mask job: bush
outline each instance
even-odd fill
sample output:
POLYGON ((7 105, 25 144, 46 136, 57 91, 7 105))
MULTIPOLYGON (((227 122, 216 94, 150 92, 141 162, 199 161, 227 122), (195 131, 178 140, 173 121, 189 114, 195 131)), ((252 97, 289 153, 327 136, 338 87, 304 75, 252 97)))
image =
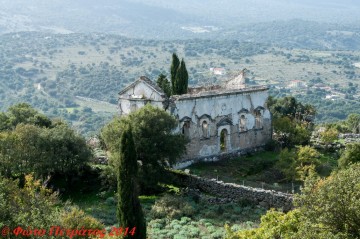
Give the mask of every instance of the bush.
POLYGON ((185 198, 168 195, 166 195, 159 200, 156 201, 156 202, 153 206, 150 212, 151 217, 154 218, 166 218, 169 220, 175 219, 179 219, 184 216, 191 216, 194 214, 195 210, 193 207, 185 198))
POLYGON ((63 228, 79 229, 83 228, 88 229, 94 229, 95 232, 94 232, 93 236, 86 237, 82 236, 75 236, 71 238, 89 238, 94 236, 95 235, 100 236, 100 237, 106 233, 105 228, 104 230, 104 225, 102 224, 94 218, 85 214, 83 211, 78 208, 74 206, 66 206, 64 211, 60 214, 60 224, 61 224, 63 228))
POLYGON ((299 238, 308 239, 312 238, 327 239, 337 239, 360 238, 360 224, 358 223, 360 212, 360 192, 359 188, 360 182, 360 164, 355 164, 346 169, 332 173, 332 175, 325 179, 318 179, 315 175, 311 175, 306 179, 304 188, 301 195, 297 195, 295 199, 295 205, 297 208, 287 213, 279 212, 272 210, 268 211, 261 219, 261 223, 259 228, 234 232, 226 225, 227 234, 226 238, 231 239, 285 238, 299 238))
MULTIPOLYGON (((47 228, 49 230, 53 227, 58 227, 68 229, 84 228, 89 230, 90 228, 103 230, 104 226, 95 219, 87 215, 81 210, 67 203, 62 209, 62 204, 58 197, 58 195, 45 187, 39 180, 35 180, 32 175, 27 175, 25 178, 25 182, 24 187, 20 188, 18 186, 18 181, 13 181, 8 179, 0 178, 0 228, 6 225, 11 228, 15 228, 19 226, 23 228, 47 228)), ((80 236, 83 238, 90 238, 88 237, 80 236)))
POLYGON ((339 160, 339 167, 344 168, 350 165, 350 164, 360 162, 360 143, 355 143, 353 144, 348 144, 346 149, 341 156, 339 160))

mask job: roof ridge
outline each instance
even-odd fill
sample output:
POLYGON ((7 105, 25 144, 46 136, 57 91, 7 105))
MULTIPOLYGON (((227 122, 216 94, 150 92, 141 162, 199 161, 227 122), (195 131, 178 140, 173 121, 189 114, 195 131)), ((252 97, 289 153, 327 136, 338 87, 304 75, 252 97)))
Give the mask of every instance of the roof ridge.
POLYGON ((140 76, 139 78, 132 83, 121 90, 118 94, 120 95, 122 94, 129 89, 134 86, 139 82, 142 81, 146 83, 147 84, 161 95, 165 95, 165 92, 153 81, 147 77, 145 76, 140 76))

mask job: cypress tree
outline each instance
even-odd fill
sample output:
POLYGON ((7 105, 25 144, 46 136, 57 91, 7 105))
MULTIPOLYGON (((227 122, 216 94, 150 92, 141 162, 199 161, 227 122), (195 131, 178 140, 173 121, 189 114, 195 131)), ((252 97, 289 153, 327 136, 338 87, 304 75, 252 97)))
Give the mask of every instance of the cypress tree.
POLYGON ((175 79, 176 81, 176 76, 180 63, 180 61, 176 53, 173 53, 172 58, 172 62, 170 70, 171 74, 171 80, 172 94, 177 94, 176 91, 176 84, 175 79))
POLYGON ((180 94, 186 94, 188 89, 188 74, 184 60, 182 58, 180 66, 176 74, 176 78, 175 80, 177 92, 175 93, 180 94))
POLYGON ((146 224, 138 196, 137 173, 138 173, 137 158, 131 127, 126 127, 121 136, 121 147, 119 156, 118 175, 118 198, 117 215, 119 222, 119 226, 124 229, 128 227, 128 235, 122 238, 131 238, 146 239, 146 224), (134 231, 130 231, 135 227, 137 228, 134 231), (135 232, 133 236, 131 232, 135 232))

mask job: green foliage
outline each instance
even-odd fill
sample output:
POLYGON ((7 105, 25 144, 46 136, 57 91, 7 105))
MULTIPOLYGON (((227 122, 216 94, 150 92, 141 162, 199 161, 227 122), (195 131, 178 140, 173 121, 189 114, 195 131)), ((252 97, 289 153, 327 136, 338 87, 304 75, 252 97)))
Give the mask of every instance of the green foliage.
POLYGON ((286 148, 282 150, 281 151, 279 155, 279 159, 277 163, 276 164, 276 168, 280 170, 285 176, 285 179, 291 181, 295 180, 297 175, 296 172, 296 161, 297 155, 295 150, 290 150, 287 148, 286 148))
POLYGON ((338 139, 339 132, 336 128, 330 127, 328 128, 326 128, 325 131, 321 132, 320 131, 320 136, 321 140, 324 144, 328 144, 332 143, 336 140, 338 139))
POLYGON ((360 133, 360 114, 349 114, 346 120, 346 124, 351 132, 354 133, 360 133))
MULTIPOLYGON (((69 205, 65 205, 65 206, 64 210, 60 213, 60 224, 63 228, 80 229, 92 229, 96 232, 94 233, 98 236, 103 236, 106 232, 104 228, 104 225, 97 220, 91 216, 87 215, 84 211, 80 210, 78 207, 69 205)), ((75 236, 71 238, 75 238, 77 239, 81 238, 84 238, 84 236, 75 236)))
MULTIPOLYGON (((120 140, 121 144, 120 152, 119 156, 118 179, 118 197, 117 214, 119 222, 120 227, 124 228, 129 227, 131 228, 136 227, 136 232, 133 238, 146 238, 146 225, 138 196, 137 174, 138 174, 137 158, 136 154, 134 141, 131 128, 130 126, 123 130, 120 140)), ((129 235, 124 238, 129 238, 133 237, 129 235)))
POLYGON ((171 80, 172 94, 176 94, 177 90, 175 80, 176 82, 176 76, 178 69, 180 65, 180 61, 176 53, 173 53, 172 56, 172 63, 170 69, 171 76, 171 80))
MULTIPOLYGON (((32 175, 26 175, 25 180, 24 187, 20 188, 18 185, 19 181, 13 181, 9 179, 0 178, 0 208, 1 212, 0 219, 0 227, 7 226, 10 228, 14 229, 20 226, 23 230, 41 228, 48 230, 53 226, 63 228, 81 228, 104 229, 103 225, 93 218, 87 215, 82 211, 68 204, 63 208, 57 194, 46 188, 39 180, 35 180, 32 175)), ((31 236, 28 238, 36 238, 35 236, 31 236)), ((84 236, 81 238, 90 238, 84 236)), ((49 236, 46 238, 54 238, 49 236)), ((72 237, 76 239, 80 237, 72 237)))
POLYGON ((267 189, 280 190, 285 192, 292 189, 292 185, 287 183, 277 184, 283 179, 283 175, 274 167, 279 159, 278 158, 279 152, 269 151, 264 151, 237 158, 228 159, 210 163, 206 162, 201 162, 194 164, 189 167, 190 173, 209 179, 216 178, 219 180, 229 183, 235 183, 247 186, 249 186, 267 189))
POLYGON ((189 197, 185 197, 180 195, 170 195, 166 194, 166 195, 156 200, 150 211, 147 215, 150 216, 150 220, 148 224, 149 234, 150 238, 172 238, 176 235, 182 238, 224 238, 225 232, 223 226, 224 222, 233 224, 233 228, 247 229, 255 227, 258 223, 260 216, 264 214, 266 210, 247 205, 240 205, 238 202, 234 203, 227 203, 219 205, 203 200, 199 203, 194 201, 189 197))
POLYGON ((282 147, 292 147, 296 145, 305 145, 310 141, 311 132, 313 129, 313 120, 316 112, 314 107, 308 104, 304 105, 300 103, 293 97, 285 97, 280 99, 276 99, 270 96, 267 103, 270 110, 273 116, 273 124, 275 136, 274 139, 278 141, 282 147))
POLYGON ((329 238, 334 239, 359 238, 360 234, 359 214, 360 212, 360 193, 359 189, 360 181, 360 164, 355 164, 346 169, 332 173, 331 176, 325 179, 318 179, 315 175, 311 175, 306 179, 302 194, 297 195, 295 199, 295 204, 297 208, 287 213, 278 212, 273 210, 268 211, 266 215, 262 217, 260 227, 256 229, 234 232, 227 226, 227 238, 232 239, 242 238, 253 239, 258 239, 275 238, 284 239, 299 238, 310 239, 314 238, 325 239, 329 238))
POLYGON ((346 235, 346 238, 360 238, 360 226, 359 222, 360 208, 360 192, 359 188, 360 182, 360 164, 355 164, 346 169, 332 173, 332 175, 325 179, 318 179, 311 177, 305 181, 305 186, 302 194, 297 197, 296 204, 300 209, 309 224, 305 225, 312 231, 319 232, 326 231, 335 235, 339 234, 346 235))
POLYGON ((173 134, 172 130, 178 125, 174 117, 170 115, 162 109, 147 104, 147 105, 125 117, 118 118, 114 118, 112 122, 105 126, 102 131, 102 137, 103 137, 107 147, 111 153, 118 152, 121 147, 120 138, 122 131, 127 125, 131 125, 133 135, 137 154, 137 159, 142 162, 142 167, 140 168, 141 178, 143 185, 155 187, 159 181, 166 178, 165 174, 161 173, 164 168, 175 163, 178 158, 185 152, 186 139, 180 134, 173 134))
POLYGON ((311 172, 315 171, 315 167, 320 164, 319 159, 320 155, 318 151, 313 148, 309 146, 301 146, 296 149, 290 150, 286 148, 281 151, 279 155, 279 160, 276 164, 276 168, 280 170, 285 176, 285 179, 293 181, 295 180, 299 180, 303 181, 311 172))
MULTIPOLYGON (((27 104, 22 103, 11 107, 10 106, 9 110, 1 115, 7 118, 8 126, 0 132, 0 175, 10 178, 18 178, 22 179, 26 174, 33 174, 38 178, 46 178, 53 186, 58 187, 57 181, 56 177, 61 177, 62 182, 66 184, 61 186, 64 189, 68 189, 75 184, 74 176, 84 176, 81 175, 91 158, 92 154, 83 137, 75 133, 75 131, 62 121, 52 121, 32 108, 27 104)), ((82 190, 87 190, 84 184, 82 190)))
POLYGON ((54 125, 50 128, 43 128, 30 124, 26 125, 22 124, 17 125, 13 131, 0 132, 0 174, 7 176, 17 176, 27 174, 33 172, 38 176, 46 176, 52 173, 60 173, 65 174, 70 171, 77 170, 85 165, 89 162, 91 156, 91 152, 86 143, 84 138, 78 135, 67 125, 62 123, 54 125))
POLYGON ((346 145, 346 149, 342 154, 339 160, 339 166, 340 168, 344 168, 354 163, 360 162, 360 143, 352 143, 354 144, 350 144, 346 145))
POLYGON ((226 238, 229 239, 266 239, 279 238, 283 239, 298 238, 296 237, 298 230, 298 226, 300 222, 300 214, 297 209, 288 213, 284 213, 273 210, 268 211, 266 215, 262 216, 260 225, 259 229, 245 230, 237 232, 232 232, 228 225, 225 227, 227 232, 226 238))
POLYGON ((187 93, 188 87, 188 78, 189 78, 185 63, 183 59, 182 59, 179 67, 176 73, 175 81, 175 85, 174 87, 175 91, 174 94, 178 95, 185 94, 187 93))
POLYGON ((10 130, 15 129, 18 124, 30 124, 35 125, 41 127, 51 127, 52 123, 50 119, 44 115, 39 113, 28 104, 26 103, 18 103, 18 104, 11 106, 6 113, 0 113, 0 131, 6 130, 10 130))
POLYGON ((275 134, 274 139, 278 141, 282 147, 292 147, 296 145, 305 145, 309 142, 311 134, 311 131, 307 130, 305 125, 301 123, 297 123, 293 121, 289 118, 289 117, 286 116, 279 118, 274 118, 272 123, 274 128, 275 134))
POLYGON ((186 94, 188 89, 188 83, 189 77, 184 60, 183 58, 180 63, 178 56, 174 53, 173 52, 172 58, 172 62, 170 70, 171 74, 171 80, 172 94, 177 95, 186 94))
MULTIPOLYGON (((193 197, 176 194, 167 194, 156 196, 139 196, 141 204, 147 219, 147 238, 173 238, 175 235, 180 236, 180 231, 183 238, 223 238, 225 234, 224 226, 224 222, 231 224, 233 228, 244 229, 248 229, 256 227, 260 221, 260 216, 266 213, 265 209, 259 208, 255 206, 240 202, 226 203, 220 205, 208 202, 207 200, 195 201, 193 197), (216 214, 220 207, 223 215, 216 214), (173 220, 167 215, 171 213, 173 220), (153 207, 156 203, 157 207, 153 207)), ((113 199, 113 192, 96 194, 83 195, 74 202, 84 210, 105 224, 106 227, 116 226, 116 204, 113 199)), ((203 196, 207 199, 208 195, 201 195, 203 196)))
POLYGON ((274 118, 278 118, 286 116, 290 118, 292 121, 301 122, 305 122, 309 124, 311 124, 316 112, 315 108, 312 106, 308 104, 303 105, 303 104, 299 102, 293 97, 288 96, 283 98, 277 99, 270 97, 269 98, 267 102, 269 108, 274 117, 274 118))
MULTIPOLYGON (((343 120, 351 113, 358 113, 360 103, 356 98, 360 88, 354 80, 359 74, 359 69, 352 64, 359 61, 358 52, 338 51, 339 47, 346 50, 348 46, 359 48, 360 44, 350 44, 356 35, 336 34, 332 31, 327 33, 329 25, 295 20, 296 21, 266 23, 253 25, 255 30, 252 36, 263 43, 245 42, 241 40, 243 36, 237 37, 235 41, 225 34, 223 39, 210 40, 206 39, 190 39, 182 41, 167 41, 139 39, 132 39, 120 36, 86 34, 64 35, 36 32, 25 32, 1 35, 0 46, 4 55, 1 60, 0 73, 1 78, 0 97, 0 110, 4 111, 11 105, 20 101, 29 103, 44 112, 47 116, 64 118, 72 122, 83 135, 94 134, 104 123, 112 118, 117 102, 115 95, 122 88, 130 83, 140 75, 145 74, 152 78, 169 69, 168 53, 176 50, 178 55, 183 54, 195 65, 189 69, 190 84, 197 84, 205 80, 216 80, 203 73, 220 64, 225 64, 227 68, 233 68, 248 58, 249 67, 254 66, 255 62, 266 62, 273 60, 281 62, 276 67, 284 72, 286 80, 297 78, 304 67, 302 78, 310 86, 306 95, 303 89, 270 89, 270 94, 283 96, 288 93, 297 97, 301 102, 315 105, 318 111, 317 122, 343 120), (333 101, 324 99, 325 91, 313 89, 311 82, 323 82, 327 85, 355 100, 337 99, 333 101), (277 42, 285 48, 272 48, 265 41, 277 42), (96 114, 80 110, 84 107, 91 107, 96 114), (94 99, 103 101, 100 108, 94 106, 94 99), (322 44, 330 40, 332 51, 322 44), (219 57, 218 63, 207 59, 219 57), (23 41, 12 41, 14 37, 20 37, 23 41), (299 32, 306 33, 307 37, 299 37, 299 32), (293 51, 289 45, 296 45, 297 51, 293 51), (79 100, 79 96, 89 98, 85 100, 79 100), (299 46, 306 46, 306 49, 299 49, 299 46), (311 74, 304 69, 311 69, 311 74), (309 48, 318 49, 312 52, 309 48), (326 41, 318 39, 326 37, 326 41), (79 56, 78 52, 86 52, 79 56), (353 81, 350 86, 348 81, 353 81)), ((256 75, 264 79, 269 70, 265 67, 257 67, 256 72, 249 72, 249 79, 256 75)), ((270 83, 284 83, 279 79, 268 79, 270 83)), ((348 26, 341 26, 344 31, 355 32, 348 26)), ((259 83, 265 84, 260 78, 259 83)))
POLYGON ((171 89, 172 91, 170 83, 164 74, 160 74, 158 77, 157 81, 157 85, 162 89, 167 96, 168 97, 172 96, 171 95, 171 89))
POLYGON ((309 146, 302 146, 304 147, 299 147, 297 154, 297 165, 296 170, 298 178, 297 179, 304 181, 310 174, 315 172, 315 167, 320 164, 319 163, 318 159, 320 156, 319 152, 315 149, 309 146))
POLYGON ((151 217, 156 218, 165 218, 168 220, 176 219, 180 219, 181 217, 188 216, 188 217, 193 215, 195 211, 195 209, 190 203, 186 201, 182 198, 177 196, 165 195, 153 205, 151 210, 150 213, 151 217))
POLYGON ((29 227, 42 228, 48 228, 54 225, 59 225, 58 213, 57 206, 60 202, 57 197, 57 194, 53 193, 38 181, 34 179, 31 175, 25 176, 25 184, 23 188, 18 188, 18 181, 13 181, 9 179, 0 178, 0 208, 1 212, 0 217, 0 227, 5 225, 14 228, 18 226, 25 228, 29 227))

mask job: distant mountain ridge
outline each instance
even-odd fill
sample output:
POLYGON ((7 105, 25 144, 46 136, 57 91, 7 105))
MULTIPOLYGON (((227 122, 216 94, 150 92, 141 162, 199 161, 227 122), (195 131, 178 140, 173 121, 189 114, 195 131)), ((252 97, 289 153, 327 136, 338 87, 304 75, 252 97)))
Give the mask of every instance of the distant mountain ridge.
POLYGON ((178 1, 152 0, 120 0, 89 1, 81 0, 74 1, 66 0, 54 0, 50 1, 42 0, 0 0, 0 33, 24 31, 38 31, 60 33, 80 32, 85 33, 92 32, 113 33, 131 37, 160 39, 204 37, 209 38, 222 35, 222 31, 243 25, 271 21, 287 21, 295 18, 304 20, 335 23, 355 23, 360 21, 360 2, 352 0, 338 1, 333 0, 327 1, 298 1, 275 0, 271 1, 263 0, 206 0, 192 1, 188 0, 178 1), (190 31, 185 29, 201 28, 205 26, 214 26, 218 30, 198 31, 190 31))

